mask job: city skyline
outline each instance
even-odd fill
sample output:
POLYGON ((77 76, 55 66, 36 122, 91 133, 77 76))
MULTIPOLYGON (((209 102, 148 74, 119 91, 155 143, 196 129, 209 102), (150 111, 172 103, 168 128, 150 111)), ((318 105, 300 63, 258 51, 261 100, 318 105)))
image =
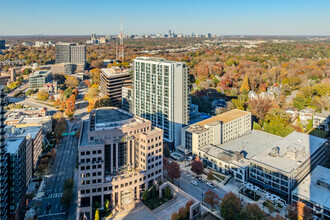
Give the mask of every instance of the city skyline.
POLYGON ((120 31, 120 17, 124 18, 124 34, 154 34, 167 32, 171 30, 177 33, 191 34, 193 32, 203 34, 208 33, 226 35, 330 35, 330 16, 328 12, 330 8, 330 2, 324 0, 314 1, 307 0, 303 2, 294 0, 289 2, 283 1, 238 1, 234 3, 222 1, 210 1, 202 4, 198 1, 182 1, 178 2, 170 1, 163 3, 147 1, 140 2, 129 1, 124 5, 118 2, 102 1, 93 2, 93 6, 89 1, 75 1, 65 2, 60 0, 59 4, 53 5, 48 2, 43 2, 36 0, 27 2, 19 0, 20 1, 6 2, 1 3, 5 10, 1 13, 7 21, 0 24, 0 35, 89 35, 90 33, 103 34, 109 33, 117 35, 120 31), (15 16, 11 17, 13 11, 15 11, 15 16))

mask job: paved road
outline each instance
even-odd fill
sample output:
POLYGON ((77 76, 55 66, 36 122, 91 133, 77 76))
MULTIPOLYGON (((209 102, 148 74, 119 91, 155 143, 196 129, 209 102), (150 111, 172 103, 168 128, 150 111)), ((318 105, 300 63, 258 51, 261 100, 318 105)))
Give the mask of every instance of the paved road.
POLYGON ((219 195, 220 198, 222 199, 226 193, 224 190, 217 188, 212 188, 207 185, 206 186, 206 182, 204 183, 195 178, 195 175, 190 173, 187 173, 183 171, 182 173, 181 171, 181 176, 179 180, 179 185, 181 189, 192 196, 202 202, 205 195, 205 192, 209 189, 210 189, 219 195), (195 180, 198 184, 198 186, 195 186, 191 184, 191 180, 195 180), (202 195, 203 193, 203 197, 202 195))
MULTIPOLYGON (((45 191, 49 190, 50 194, 47 198, 43 198, 41 205, 38 210, 38 219, 46 220, 50 220, 67 219, 65 211, 60 202, 64 186, 65 180, 69 178, 73 178, 75 166, 76 166, 77 148, 77 141, 75 136, 67 136, 62 139, 60 144, 57 150, 57 155, 55 159, 54 164, 50 170, 49 174, 45 178, 45 191), (48 210, 46 205, 50 202, 52 207, 48 210)), ((78 128, 79 124, 73 123, 71 127, 70 132, 78 128)))

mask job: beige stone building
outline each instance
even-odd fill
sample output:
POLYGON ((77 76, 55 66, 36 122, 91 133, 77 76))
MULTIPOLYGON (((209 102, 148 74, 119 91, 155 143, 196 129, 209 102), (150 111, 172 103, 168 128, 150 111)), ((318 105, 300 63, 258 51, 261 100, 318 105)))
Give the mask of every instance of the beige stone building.
POLYGON ((78 199, 77 218, 86 215, 90 220, 94 212, 93 207, 97 202, 102 208, 108 199, 112 209, 123 210, 133 207, 139 200, 142 192, 161 180, 163 175, 163 131, 152 126, 150 121, 133 115, 127 112, 117 108, 108 107, 94 110, 90 113, 90 117, 88 121, 84 122, 81 132, 78 151, 78 199))
POLYGON ((251 113, 241 110, 235 109, 224 113, 188 126, 182 128, 181 137, 181 146, 177 149, 186 149, 193 152, 193 154, 198 155, 198 149, 204 146, 209 145, 217 145, 222 144, 235 139, 243 135, 247 132, 251 130, 251 113))

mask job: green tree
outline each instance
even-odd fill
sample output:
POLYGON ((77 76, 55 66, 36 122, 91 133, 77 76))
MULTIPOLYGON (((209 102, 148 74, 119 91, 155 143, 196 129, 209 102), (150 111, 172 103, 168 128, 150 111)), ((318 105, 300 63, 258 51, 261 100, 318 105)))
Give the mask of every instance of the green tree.
POLYGON ((72 188, 69 188, 64 190, 61 198, 60 201, 64 208, 68 209, 70 206, 73 200, 73 196, 74 196, 72 188))
POLYGON ((24 77, 20 76, 18 78, 17 76, 17 81, 21 83, 23 82, 23 78, 24 77))
POLYGON ((148 190, 145 190, 143 193, 142 197, 143 201, 147 201, 149 197, 149 193, 148 190))
POLYGON ((23 75, 28 75, 33 71, 29 68, 25 68, 23 72, 23 75))
POLYGON ((44 101, 46 101, 48 99, 49 95, 49 93, 43 90, 39 90, 41 91, 38 91, 37 95, 37 99, 44 101))
POLYGON ((156 187, 154 186, 152 186, 150 190, 150 193, 151 197, 155 197, 157 192, 156 187))
POLYGON ((96 209, 95 214, 95 218, 93 219, 98 220, 100 219, 99 214, 99 209, 96 209))
POLYGON ((170 196, 171 198, 171 191, 170 187, 166 186, 165 191, 165 196, 169 198, 170 196))
POLYGON ((254 122, 253 125, 253 129, 256 130, 262 130, 262 129, 261 125, 256 122, 254 122))
POLYGON ((241 208, 242 210, 242 205, 240 200, 234 193, 230 192, 224 196, 224 197, 220 205, 221 209, 220 211, 221 215, 224 219, 225 220, 238 220, 240 216, 241 208))

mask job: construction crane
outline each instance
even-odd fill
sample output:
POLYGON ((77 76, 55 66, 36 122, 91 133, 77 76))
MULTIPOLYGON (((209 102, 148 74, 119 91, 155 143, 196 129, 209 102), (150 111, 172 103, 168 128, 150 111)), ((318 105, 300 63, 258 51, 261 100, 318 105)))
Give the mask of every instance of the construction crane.
POLYGON ((118 60, 121 60, 119 61, 124 62, 124 46, 123 37, 124 39, 123 30, 123 19, 121 16, 121 30, 119 36, 120 42, 119 51, 118 60))

